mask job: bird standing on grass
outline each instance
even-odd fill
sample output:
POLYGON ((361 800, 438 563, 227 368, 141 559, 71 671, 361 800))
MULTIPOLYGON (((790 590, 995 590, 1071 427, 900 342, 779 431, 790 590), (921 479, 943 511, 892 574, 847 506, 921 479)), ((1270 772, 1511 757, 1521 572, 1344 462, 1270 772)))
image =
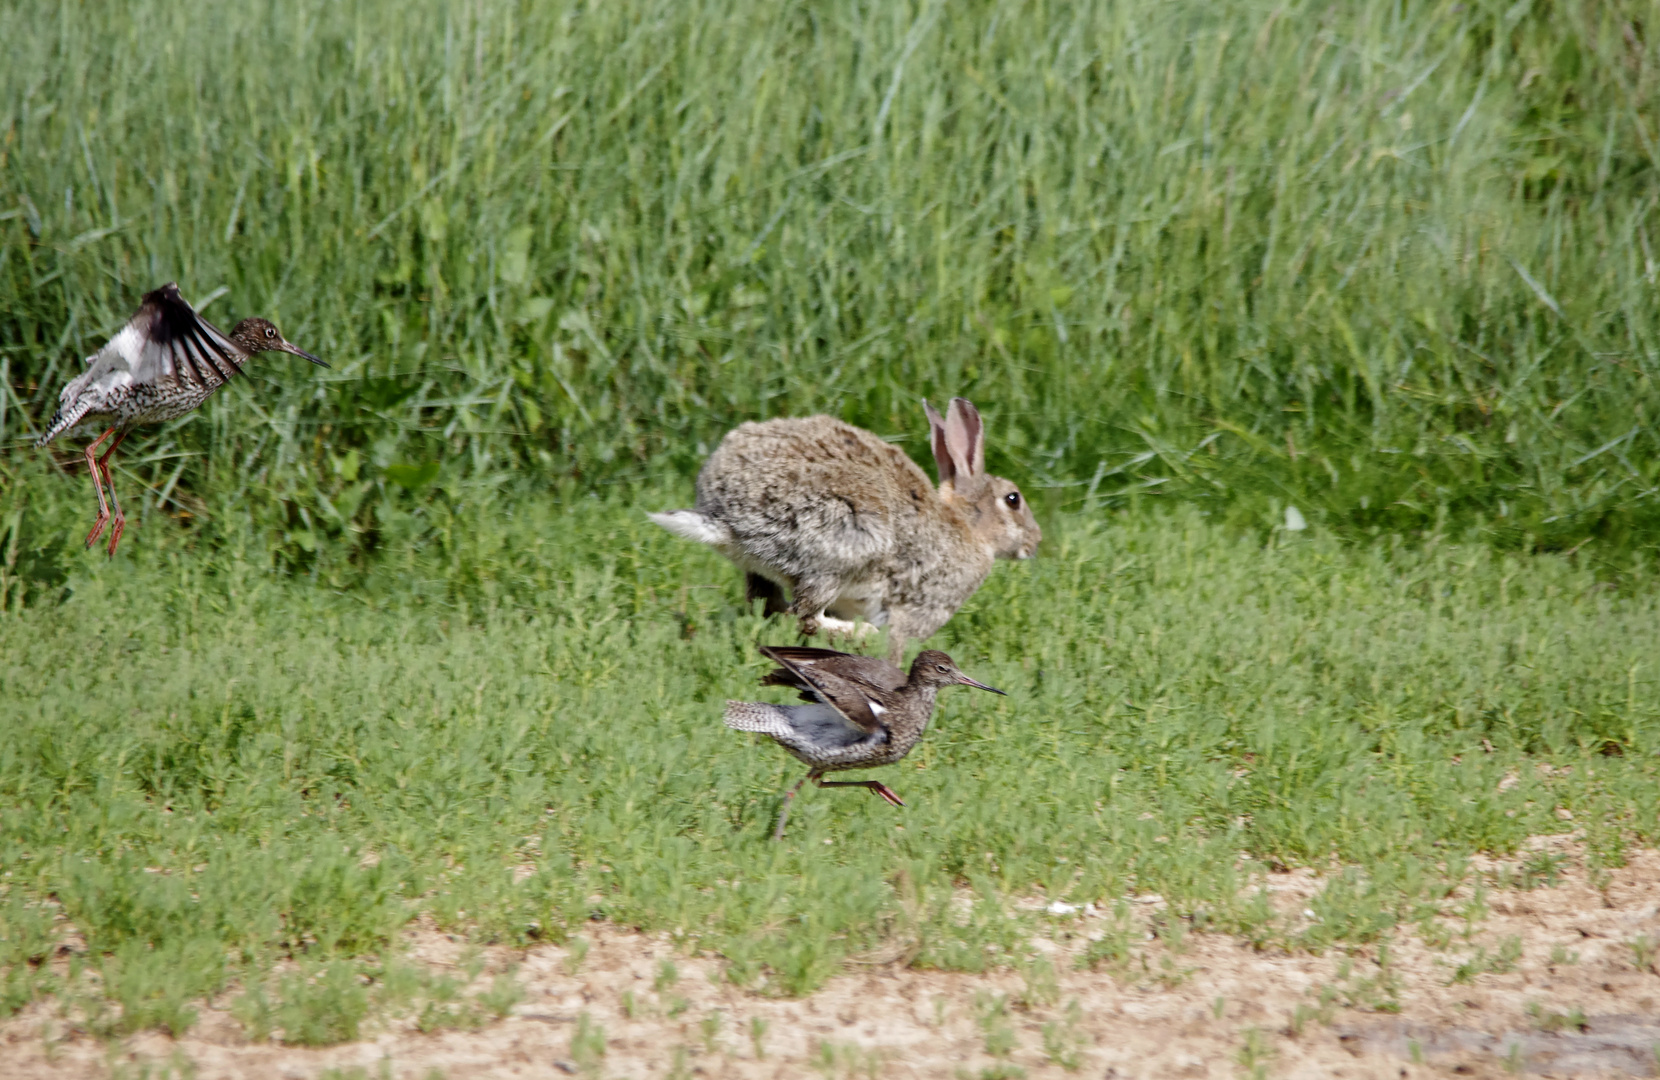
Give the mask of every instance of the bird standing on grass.
POLYGON ((87 362, 88 368, 63 389, 58 410, 35 445, 44 446, 60 435, 83 424, 108 427, 84 452, 98 493, 100 512, 85 546, 92 547, 111 518, 110 504, 114 503, 114 520, 107 552, 113 556, 126 522, 115 492, 107 462, 133 427, 176 419, 191 412, 236 374, 253 354, 264 351, 288 352, 327 368, 325 362, 287 342, 273 324, 261 318, 242 319, 228 336, 203 318, 183 299, 176 284, 170 283, 143 296, 141 306, 126 326, 87 362), (115 438, 101 458, 94 458, 95 450, 113 434, 115 438))
POLYGON ((786 792, 773 839, 781 840, 795 793, 810 779, 819 787, 852 786, 868 788, 894 806, 905 805, 890 788, 876 780, 833 782, 821 779, 826 772, 882 766, 903 759, 922 737, 931 716, 939 687, 961 683, 999 694, 1005 693, 961 674, 947 653, 926 649, 915 658, 908 676, 899 667, 880 659, 817 648, 760 646, 761 653, 781 666, 761 679, 762 685, 795 688, 809 704, 792 706, 728 700, 723 721, 732 729, 765 733, 812 770, 786 792))

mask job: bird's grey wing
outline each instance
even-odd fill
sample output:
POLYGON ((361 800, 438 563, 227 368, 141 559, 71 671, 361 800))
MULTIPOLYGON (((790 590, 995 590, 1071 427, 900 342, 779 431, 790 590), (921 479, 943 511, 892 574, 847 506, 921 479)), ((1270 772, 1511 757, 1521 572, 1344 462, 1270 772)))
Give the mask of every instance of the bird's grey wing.
MULTIPOLYGON (((850 723, 867 733, 876 731, 882 726, 878 718, 883 710, 859 684, 828 671, 821 670, 817 663, 805 663, 791 656, 789 651, 761 645, 763 654, 776 661, 799 681, 795 685, 812 691, 820 701, 832 708, 850 723)), ((770 685, 789 685, 773 681, 770 685)))
POLYGON ((869 741, 876 732, 853 723, 831 704, 815 704, 777 707, 787 716, 787 723, 800 742, 822 749, 837 749, 869 741))
POLYGON ((810 668, 808 677, 820 700, 834 708, 853 724, 868 732, 873 732, 886 726, 878 719, 885 710, 870 693, 868 688, 857 682, 826 671, 810 668))
POLYGON ((222 331, 200 316, 181 296, 176 284, 170 283, 145 295, 139 310, 110 346, 121 342, 128 351, 136 344, 138 354, 133 365, 135 382, 153 382, 172 377, 211 390, 223 385, 240 371, 241 354, 222 331))
POLYGON ((797 706, 785 706, 754 702, 727 701, 723 722, 730 728, 765 733, 789 748, 805 751, 835 750, 869 740, 873 735, 851 723, 831 706, 821 703, 797 706))

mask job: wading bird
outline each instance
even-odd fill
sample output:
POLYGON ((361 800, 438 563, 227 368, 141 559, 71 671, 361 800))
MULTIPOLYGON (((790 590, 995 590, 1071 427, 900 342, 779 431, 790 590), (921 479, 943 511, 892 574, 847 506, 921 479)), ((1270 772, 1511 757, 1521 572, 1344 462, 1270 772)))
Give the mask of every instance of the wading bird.
POLYGON ((251 355, 264 351, 288 352, 327 368, 325 362, 286 341, 274 325, 261 318, 244 318, 228 336, 203 318, 183 299, 176 284, 170 283, 145 295, 137 313, 98 353, 86 359, 87 369, 63 389, 57 411, 35 445, 40 446, 81 425, 107 428, 84 452, 97 490, 100 511, 85 544, 89 549, 97 540, 114 512, 108 554, 114 554, 126 520, 115 493, 107 461, 135 426, 174 420, 187 414, 238 373, 251 355), (112 435, 116 436, 101 458, 94 457, 96 448, 112 435))
POLYGON ((946 685, 964 684, 999 694, 1005 693, 963 675, 948 655, 938 650, 925 650, 914 659, 909 675, 885 660, 817 648, 760 646, 761 653, 781 666, 762 678, 761 684, 799 689, 806 706, 727 701, 723 722, 732 729, 765 733, 812 770, 786 793, 773 837, 781 841, 794 795, 810 779, 820 787, 850 786, 867 788, 896 807, 905 805, 890 788, 876 780, 832 782, 821 779, 824 773, 881 766, 901 760, 921 740, 934 708, 938 689, 946 685))

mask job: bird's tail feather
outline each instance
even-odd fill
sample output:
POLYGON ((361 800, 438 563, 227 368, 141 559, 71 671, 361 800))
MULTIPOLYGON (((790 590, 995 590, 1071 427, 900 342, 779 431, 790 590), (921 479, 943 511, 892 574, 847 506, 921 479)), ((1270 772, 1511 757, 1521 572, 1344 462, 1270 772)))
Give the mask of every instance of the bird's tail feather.
POLYGON ((727 727, 737 730, 759 732, 771 735, 789 734, 791 729, 778 707, 771 704, 728 700, 725 705, 724 722, 727 727))
POLYGON ((61 434, 78 424, 90 409, 91 402, 81 402, 67 409, 61 408, 54 414, 45 431, 36 441, 35 447, 43 447, 61 434))

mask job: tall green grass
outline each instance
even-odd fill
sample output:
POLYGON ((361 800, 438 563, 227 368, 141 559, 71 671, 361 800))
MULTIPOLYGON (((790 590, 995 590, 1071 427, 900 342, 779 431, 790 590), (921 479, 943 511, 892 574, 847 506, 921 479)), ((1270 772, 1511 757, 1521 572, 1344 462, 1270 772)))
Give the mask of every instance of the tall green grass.
POLYGON ((510 470, 574 491, 686 472, 739 419, 826 409, 889 434, 919 435, 918 396, 970 395, 991 418, 993 465, 1077 508, 1152 494, 1203 500, 1260 525, 1290 505, 1349 534, 1471 524, 1511 546, 1647 545, 1655 520, 1656 180, 1660 57, 1647 4, 1615 1, 1023 3, 430 3, 78 4, 22 0, 0 10, 0 441, 16 450, 49 412, 57 389, 151 286, 174 277, 220 321, 259 312, 336 366, 329 374, 270 357, 193 419, 132 446, 121 482, 211 531, 230 514, 249 514, 282 560, 304 564, 320 541, 373 550, 387 486, 494 484, 510 470))
MULTIPOLYGON (((768 839, 781 792, 803 769, 777 748, 720 726, 723 698, 763 693, 755 644, 782 632, 741 609, 737 576, 721 561, 650 526, 628 500, 580 500, 571 508, 526 501, 494 519, 492 538, 382 561, 363 587, 339 592, 271 573, 257 544, 246 557, 195 551, 175 532, 148 535, 127 560, 87 560, 67 579, 0 614, 0 868, 0 1012, 52 992, 108 1030, 189 1025, 193 1000, 237 981, 248 1030, 312 1042, 349 1037, 372 1004, 354 969, 389 994, 401 929, 418 916, 478 941, 563 940, 596 918, 673 934, 686 947, 718 951, 732 980, 777 994, 811 989, 851 954, 896 947, 916 965, 966 971, 1018 962, 1047 915, 1011 913, 1010 900, 1035 896, 1114 905, 1122 896, 1158 892, 1170 905, 1159 931, 1175 944, 1189 928, 1239 933, 1264 946, 1320 950, 1386 941, 1397 925, 1479 910, 1448 896, 1457 885, 1539 884, 1520 869, 1527 836, 1578 829, 1593 873, 1657 836, 1660 724, 1651 643, 1657 600, 1648 576, 1612 589, 1578 560, 1448 543, 1355 545, 1308 532, 1247 543, 1196 512, 1052 518, 1044 558, 1000 570, 933 642, 1008 696, 946 693, 927 739, 905 762, 877 773, 908 801, 902 812, 861 792, 809 791, 798 800, 784 844, 768 839), (1278 912, 1251 891, 1260 874, 1291 864, 1331 871, 1309 918, 1278 912), (1478 874, 1467 860, 1475 851, 1498 854, 1511 871, 1478 874), (68 975, 47 962, 60 945, 74 954, 68 975), (279 958, 299 964, 274 984, 264 977, 279 958)), ((1140 937, 1108 940, 1103 961, 1134 961, 1140 937)))

